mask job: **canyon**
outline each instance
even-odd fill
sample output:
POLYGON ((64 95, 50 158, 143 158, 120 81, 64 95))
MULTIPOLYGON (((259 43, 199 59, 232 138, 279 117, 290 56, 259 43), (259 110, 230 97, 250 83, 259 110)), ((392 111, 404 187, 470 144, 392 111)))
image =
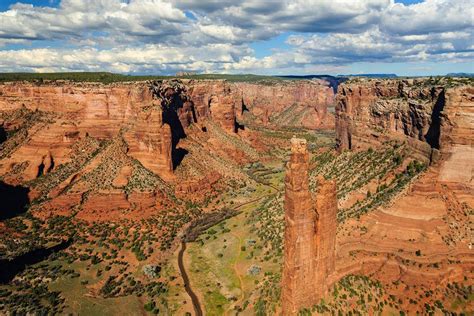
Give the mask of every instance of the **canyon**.
POLYGON ((336 88, 324 80, 220 80, 172 78, 163 80, 109 83, 58 81, 0 83, 0 192, 7 202, 2 204, 0 251, 1 260, 29 257, 37 251, 64 244, 68 246, 17 273, 7 284, 0 284, 0 312, 20 311, 14 295, 40 297, 29 311, 87 313, 83 308, 91 302, 106 309, 105 315, 152 307, 171 314, 193 313, 197 301, 205 314, 277 314, 359 312, 366 313, 467 312, 473 309, 471 301, 474 257, 472 253, 473 193, 474 87, 469 79, 443 78, 387 79, 351 78, 336 88), (203 230, 179 253, 178 248, 186 230, 202 220, 203 230), (54 307, 46 304, 42 292, 63 302, 54 307), (193 299, 185 291, 183 282, 192 287, 193 299), (186 269, 186 281, 179 276, 179 270, 186 269), (223 219, 212 214, 233 214, 223 219))
MULTIPOLYGON (((215 167, 221 171, 211 170, 204 165, 217 163, 212 156, 221 156, 235 164, 254 159, 259 156, 252 143, 258 142, 255 132, 245 130, 239 120, 248 112, 264 121, 268 121, 268 115, 278 115, 286 110, 288 106, 296 104, 303 109, 302 120, 310 120, 316 114, 323 122, 328 115, 326 109, 331 99, 328 86, 318 82, 282 83, 271 86, 264 86, 266 93, 262 96, 254 84, 231 83, 221 80, 208 81, 180 80, 116 84, 72 83, 54 82, 50 84, 8 83, 0 85, 0 107, 5 115, 1 123, 3 131, 14 136, 3 146, 0 173, 6 183, 15 184, 34 182, 39 177, 56 173, 61 166, 73 165, 75 160, 84 163, 61 176, 61 181, 54 179, 54 188, 32 188, 29 197, 33 200, 42 197, 55 199, 47 207, 71 208, 85 192, 90 192, 90 186, 98 186, 84 179, 100 166, 100 160, 87 157, 102 150, 99 143, 114 143, 104 155, 115 160, 114 170, 108 170, 113 178, 93 190, 92 201, 98 196, 115 197, 109 205, 97 201, 104 210, 129 209, 134 203, 123 190, 135 172, 133 166, 137 162, 163 180, 163 186, 174 186, 179 182, 175 192, 186 199, 194 199, 193 195, 202 197, 201 192, 208 192, 219 177, 230 172, 221 164, 215 167), (193 157, 192 148, 186 148, 186 138, 195 140, 194 145, 209 147, 211 154, 191 161, 188 168, 174 171, 188 153, 193 157), (238 134, 240 144, 236 145, 223 140, 221 131, 228 134, 238 134), (301 89, 302 94, 292 103, 279 97, 290 91, 295 94, 301 89)), ((152 192, 134 192, 136 199, 150 199, 150 193, 163 200, 163 190, 153 188, 152 192)), ((156 197, 154 202, 149 204, 156 208, 163 204, 156 197)))

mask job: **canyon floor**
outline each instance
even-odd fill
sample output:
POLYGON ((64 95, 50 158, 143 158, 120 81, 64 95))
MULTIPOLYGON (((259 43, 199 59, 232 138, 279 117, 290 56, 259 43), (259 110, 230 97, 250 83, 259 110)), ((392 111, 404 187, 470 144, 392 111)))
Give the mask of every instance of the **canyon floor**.
POLYGON ((249 97, 223 82, 162 83, 155 89, 164 102, 158 107, 155 99, 141 92, 142 85, 96 86, 88 84, 2 86, 0 97, 0 191, 3 201, 0 217, 0 314, 149 315, 196 315, 196 303, 205 315, 273 315, 281 313, 281 287, 284 234, 284 188, 285 166, 290 156, 290 139, 295 136, 306 139, 310 153, 309 186, 316 193, 320 177, 336 180, 338 201, 335 272, 328 281, 329 290, 318 304, 301 310, 301 315, 322 314, 359 315, 474 314, 474 277, 472 176, 466 180, 458 172, 446 174, 445 161, 464 162, 467 174, 472 163, 457 150, 455 156, 438 164, 419 158, 419 149, 402 137, 381 138, 355 150, 336 151, 339 130, 334 125, 334 103, 308 107, 306 99, 326 100, 331 92, 326 84, 265 82, 260 89, 272 97, 258 99, 258 83, 241 83, 235 87, 253 91, 249 97), (281 90, 288 99, 295 98, 303 102, 276 101, 281 90), (453 174, 463 181, 439 182, 453 174), (180 270, 185 269, 189 282, 187 290, 180 270), (69 109, 63 110, 58 99, 67 100, 69 109), (164 121, 170 122, 171 132, 162 127, 164 121), (272 106, 280 108, 274 114, 268 111, 272 106), (177 126, 185 137, 175 133, 177 126), (189 291, 197 297, 193 303, 189 291))

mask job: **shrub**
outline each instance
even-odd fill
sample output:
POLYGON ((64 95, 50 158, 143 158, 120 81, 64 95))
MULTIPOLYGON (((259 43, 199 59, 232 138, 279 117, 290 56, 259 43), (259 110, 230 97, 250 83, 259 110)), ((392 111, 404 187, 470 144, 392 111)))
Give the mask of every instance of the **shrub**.
POLYGON ((147 311, 151 312, 155 307, 156 303, 155 305, 155 302, 151 301, 153 302, 149 302, 144 305, 144 309, 147 311))

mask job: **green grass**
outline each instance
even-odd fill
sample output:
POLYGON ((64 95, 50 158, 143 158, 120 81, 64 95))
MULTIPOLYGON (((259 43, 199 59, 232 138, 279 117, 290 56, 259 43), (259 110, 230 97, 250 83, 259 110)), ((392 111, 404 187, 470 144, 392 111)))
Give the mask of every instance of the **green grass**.
MULTIPOLYGON (((230 310, 253 310, 249 306, 255 303, 256 298, 253 294, 256 288, 256 284, 263 284, 265 279, 265 273, 279 273, 281 261, 264 260, 267 250, 247 219, 265 200, 261 199, 239 208, 240 214, 210 228, 198 238, 196 242, 189 243, 187 251, 190 259, 187 268, 193 289, 201 298, 204 309, 208 315, 221 315, 230 310), (252 266, 257 266, 262 269, 257 275, 250 275, 247 270, 252 266)), ((246 200, 252 200, 258 197, 274 194, 275 190, 263 185, 258 184, 253 192, 246 200)), ((272 172, 268 174, 270 183, 281 174, 272 172)), ((231 196, 224 195, 224 204, 228 200, 236 199, 231 196)), ((267 166, 262 166, 263 171, 269 170, 280 165, 276 165, 271 168, 267 166)))
POLYGON ((127 296, 115 298, 105 298, 99 297, 97 298, 86 295, 88 290, 80 283, 85 278, 77 278, 75 279, 60 280, 51 284, 50 289, 61 292, 61 295, 66 299, 66 303, 68 306, 65 310, 66 314, 69 311, 81 315, 131 315, 142 309, 143 305, 137 296, 127 296))

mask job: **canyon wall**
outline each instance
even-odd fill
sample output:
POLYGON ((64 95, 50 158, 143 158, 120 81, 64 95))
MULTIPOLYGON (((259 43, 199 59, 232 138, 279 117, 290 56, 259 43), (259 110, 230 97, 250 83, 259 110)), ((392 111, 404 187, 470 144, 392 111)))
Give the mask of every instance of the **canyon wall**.
POLYGON ((328 289, 328 278, 334 272, 335 264, 335 247, 337 203, 335 182, 319 179, 318 190, 314 199, 309 189, 308 171, 309 167, 309 154, 307 148, 306 140, 293 138, 291 142, 291 156, 287 166, 285 180, 285 224, 284 247, 284 261, 282 283, 282 310, 284 315, 296 315, 301 308, 309 308, 318 303, 328 289))
POLYGON ((339 151, 350 149, 365 149, 371 146, 376 146, 384 141, 393 140, 405 141, 409 144, 417 159, 433 163, 438 162, 439 180, 445 182, 456 182, 463 185, 473 186, 473 165, 474 121, 473 117, 474 109, 474 86, 464 79, 454 79, 440 78, 435 80, 431 79, 383 80, 362 80, 350 81, 339 86, 336 109, 336 144, 339 151))
MULTIPOLYGON (((472 224, 474 204, 474 88, 470 79, 437 78, 433 79, 385 80, 352 80, 338 87, 336 118, 337 145, 339 150, 357 150, 378 146, 385 141, 394 140, 408 143, 407 153, 413 158, 432 163, 425 171, 410 182, 406 190, 394 197, 392 201, 356 219, 351 219, 340 225, 337 243, 337 257, 335 278, 350 274, 364 274, 388 284, 399 283, 403 284, 392 291, 413 298, 423 285, 429 289, 446 287, 448 283, 457 282, 461 283, 472 279, 472 224)), ((404 307, 409 311, 415 307, 408 305, 404 307)), ((442 301, 448 297, 437 297, 442 301)))
POLYGON ((298 80, 294 81, 283 81, 278 83, 272 82, 266 83, 236 83, 235 86, 241 91, 242 97, 242 112, 237 114, 242 114, 246 111, 249 111, 258 123, 268 125, 276 124, 284 126, 292 126, 303 127, 311 129, 322 128, 333 128, 334 120, 332 114, 328 112, 328 107, 332 106, 334 102, 334 93, 328 82, 320 80, 298 80))
POLYGON ((0 174, 5 174, 23 163, 21 181, 29 181, 70 161, 74 143, 89 138, 107 141, 121 136, 127 145, 127 154, 136 159, 145 167, 166 180, 173 178, 173 171, 180 162, 184 154, 178 143, 187 136, 189 128, 195 123, 204 133, 209 120, 218 125, 227 133, 233 134, 244 128, 241 114, 251 108, 257 120, 266 121, 269 117, 287 111, 290 118, 295 116, 292 106, 296 104, 304 109, 299 118, 320 127, 331 120, 327 118, 327 106, 332 101, 331 88, 322 82, 302 81, 276 81, 269 85, 265 83, 231 83, 224 80, 183 80, 107 84, 62 82, 36 83, 17 82, 0 84, 0 112, 23 111, 37 120, 26 120, 20 116, 16 119, 8 119, 5 123, 0 122, 3 132, 12 134, 27 125, 23 132, 22 145, 7 155, 0 165, 0 174))
MULTIPOLYGON (((109 85, 85 83, 55 82, 41 85, 17 82, 0 84, 0 110, 4 113, 15 111, 36 112, 43 116, 33 128, 29 129, 23 140, 24 144, 3 161, 0 167, 1 174, 7 172, 16 165, 27 162, 28 166, 24 172, 23 180, 32 180, 39 175, 39 167, 53 158, 56 166, 69 162, 73 144, 87 137, 103 140, 108 140, 122 135, 128 146, 128 154, 138 160, 147 168, 164 178, 168 178, 172 175, 174 166, 173 156, 180 139, 186 137, 186 130, 191 124, 211 119, 228 132, 235 133, 235 106, 241 95, 233 94, 225 81, 202 82, 170 80, 170 81, 111 84, 109 85)), ((28 123, 20 117, 1 124, 3 131, 13 133, 28 123)))
POLYGON ((339 151, 347 149, 363 149, 390 139, 398 139, 408 141, 420 156, 436 159, 440 145, 440 129, 443 124, 441 113, 447 102, 446 96, 450 88, 445 84, 433 82, 429 79, 384 80, 366 79, 359 79, 349 81, 339 86, 338 90, 336 108, 336 135, 337 147, 339 151))

